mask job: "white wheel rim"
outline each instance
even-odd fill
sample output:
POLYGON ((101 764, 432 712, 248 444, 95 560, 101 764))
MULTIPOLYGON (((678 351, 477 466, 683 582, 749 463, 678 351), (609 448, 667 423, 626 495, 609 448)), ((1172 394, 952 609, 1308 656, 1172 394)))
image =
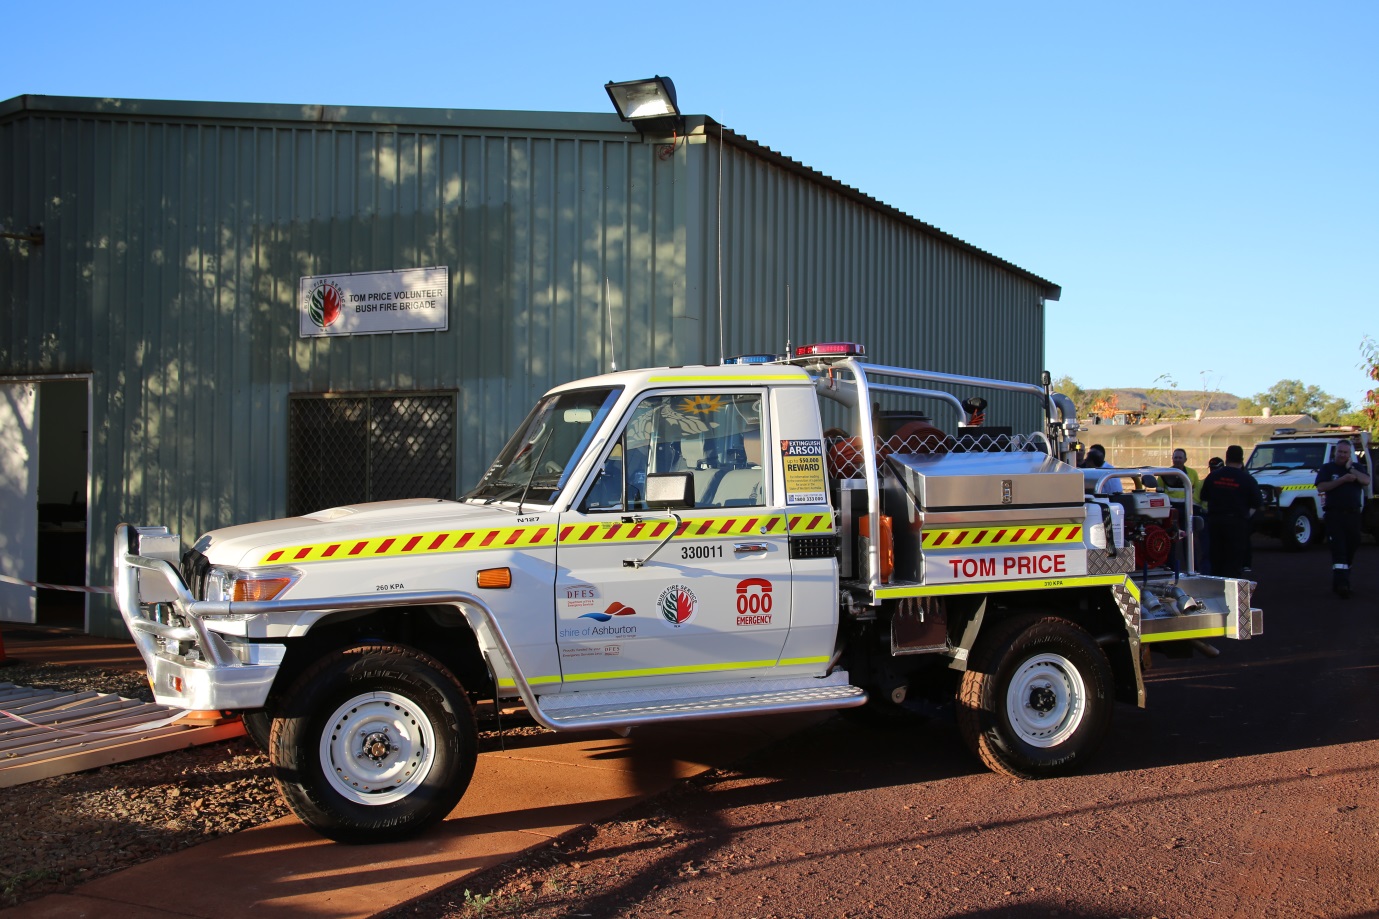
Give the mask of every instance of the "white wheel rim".
POLYGON ((436 745, 434 729, 418 706, 404 696, 389 692, 372 692, 353 697, 335 710, 324 727, 320 743, 320 756, 325 777, 333 789, 350 801, 366 805, 385 805, 403 799, 424 782, 434 763, 436 745))
POLYGON ((1295 520, 1294 528, 1296 539, 1299 543, 1305 543, 1310 541, 1311 533, 1311 520, 1307 515, 1301 514, 1295 520))
POLYGON ((1041 654, 1024 661, 1012 677, 1006 695, 1006 709, 1011 726, 1017 736, 1028 745, 1043 748, 1053 747, 1065 741, 1076 731, 1086 712, 1087 695, 1081 675, 1068 659, 1056 654, 1041 654))

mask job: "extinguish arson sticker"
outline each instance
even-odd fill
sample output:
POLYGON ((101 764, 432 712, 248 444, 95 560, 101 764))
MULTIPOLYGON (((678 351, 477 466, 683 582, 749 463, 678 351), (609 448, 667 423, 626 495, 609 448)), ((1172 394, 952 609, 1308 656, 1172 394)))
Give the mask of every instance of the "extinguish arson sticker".
POLYGON ((783 459, 787 505, 810 505, 827 503, 823 459, 823 442, 819 440, 781 440, 781 451, 783 459))

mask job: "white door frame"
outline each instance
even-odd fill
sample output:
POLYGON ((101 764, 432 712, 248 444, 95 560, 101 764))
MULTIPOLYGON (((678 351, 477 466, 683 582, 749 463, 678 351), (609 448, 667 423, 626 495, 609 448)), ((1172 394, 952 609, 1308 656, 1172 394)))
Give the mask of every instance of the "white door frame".
MULTIPOLYGON (((0 573, 27 580, 35 580, 37 553, 38 436, 41 402, 37 395, 37 387, 46 382, 63 381, 83 381, 86 385, 86 429, 88 433, 86 447, 86 491, 87 523, 85 547, 87 581, 91 578, 92 516, 94 417, 92 391, 93 373, 56 373, 52 374, 0 375, 0 387, 29 384, 35 386, 35 406, 32 437, 33 449, 27 458, 29 509, 18 518, 10 518, 19 530, 29 534, 30 553, 23 561, 27 574, 14 574, 0 566, 0 573)), ((32 624, 36 622, 36 594, 34 589, 0 582, 0 621, 32 624), (23 619, 12 615, 11 592, 17 592, 28 591, 28 613, 23 619)), ((90 593, 84 596, 84 630, 90 630, 90 593)))

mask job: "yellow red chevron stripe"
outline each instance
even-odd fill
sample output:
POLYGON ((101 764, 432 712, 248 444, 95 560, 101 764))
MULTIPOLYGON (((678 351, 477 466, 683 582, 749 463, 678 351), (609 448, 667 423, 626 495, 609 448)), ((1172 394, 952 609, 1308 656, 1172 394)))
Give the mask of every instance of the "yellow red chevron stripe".
POLYGON ((794 534, 800 533, 813 534, 830 534, 834 532, 832 512, 789 514, 789 533, 794 534))
POLYGON ((551 525, 530 525, 513 527, 436 531, 344 540, 275 549, 266 554, 259 564, 331 561, 497 549, 522 549, 555 545, 556 539, 555 527, 551 525))
MULTIPOLYGON (((675 525, 673 520, 653 519, 630 523, 616 521, 567 524, 560 529, 559 540, 561 544, 646 541, 663 539, 669 529, 675 525)), ((683 518, 673 539, 702 539, 728 536, 757 535, 783 532, 784 517, 777 513, 764 512, 751 515, 723 517, 683 518)))
MULTIPOLYGON (((258 564, 290 564, 505 549, 516 550, 569 545, 656 541, 664 538, 675 521, 659 518, 630 522, 615 519, 610 521, 569 523, 559 526, 549 523, 507 527, 429 531, 283 547, 267 551, 258 564)), ((722 538, 790 533, 823 534, 833 533, 832 512, 786 515, 765 510, 753 514, 683 518, 674 540, 722 538)))
POLYGON ((1025 525, 927 529, 922 532, 921 544, 923 549, 964 549, 1019 545, 1061 543, 1077 543, 1082 541, 1082 524, 1063 524, 1059 525, 1025 525))

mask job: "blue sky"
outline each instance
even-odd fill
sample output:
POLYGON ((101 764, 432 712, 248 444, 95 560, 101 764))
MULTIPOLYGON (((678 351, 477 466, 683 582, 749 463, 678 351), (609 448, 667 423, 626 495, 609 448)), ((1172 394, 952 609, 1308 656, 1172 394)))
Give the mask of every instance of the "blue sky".
POLYGON ((1086 387, 1147 386, 1166 373, 1183 389, 1213 388, 1246 396, 1293 377, 1354 402, 1372 385, 1359 371, 1359 339, 1379 329, 1379 2, 944 3, 530 3, 507 6, 465 3, 200 4, 10 3, 1 4, 8 38, 0 99, 23 94, 494 109, 611 111, 602 83, 663 73, 674 78, 683 111, 704 115, 1062 286, 1063 299, 1049 304, 1047 366, 1086 387))

